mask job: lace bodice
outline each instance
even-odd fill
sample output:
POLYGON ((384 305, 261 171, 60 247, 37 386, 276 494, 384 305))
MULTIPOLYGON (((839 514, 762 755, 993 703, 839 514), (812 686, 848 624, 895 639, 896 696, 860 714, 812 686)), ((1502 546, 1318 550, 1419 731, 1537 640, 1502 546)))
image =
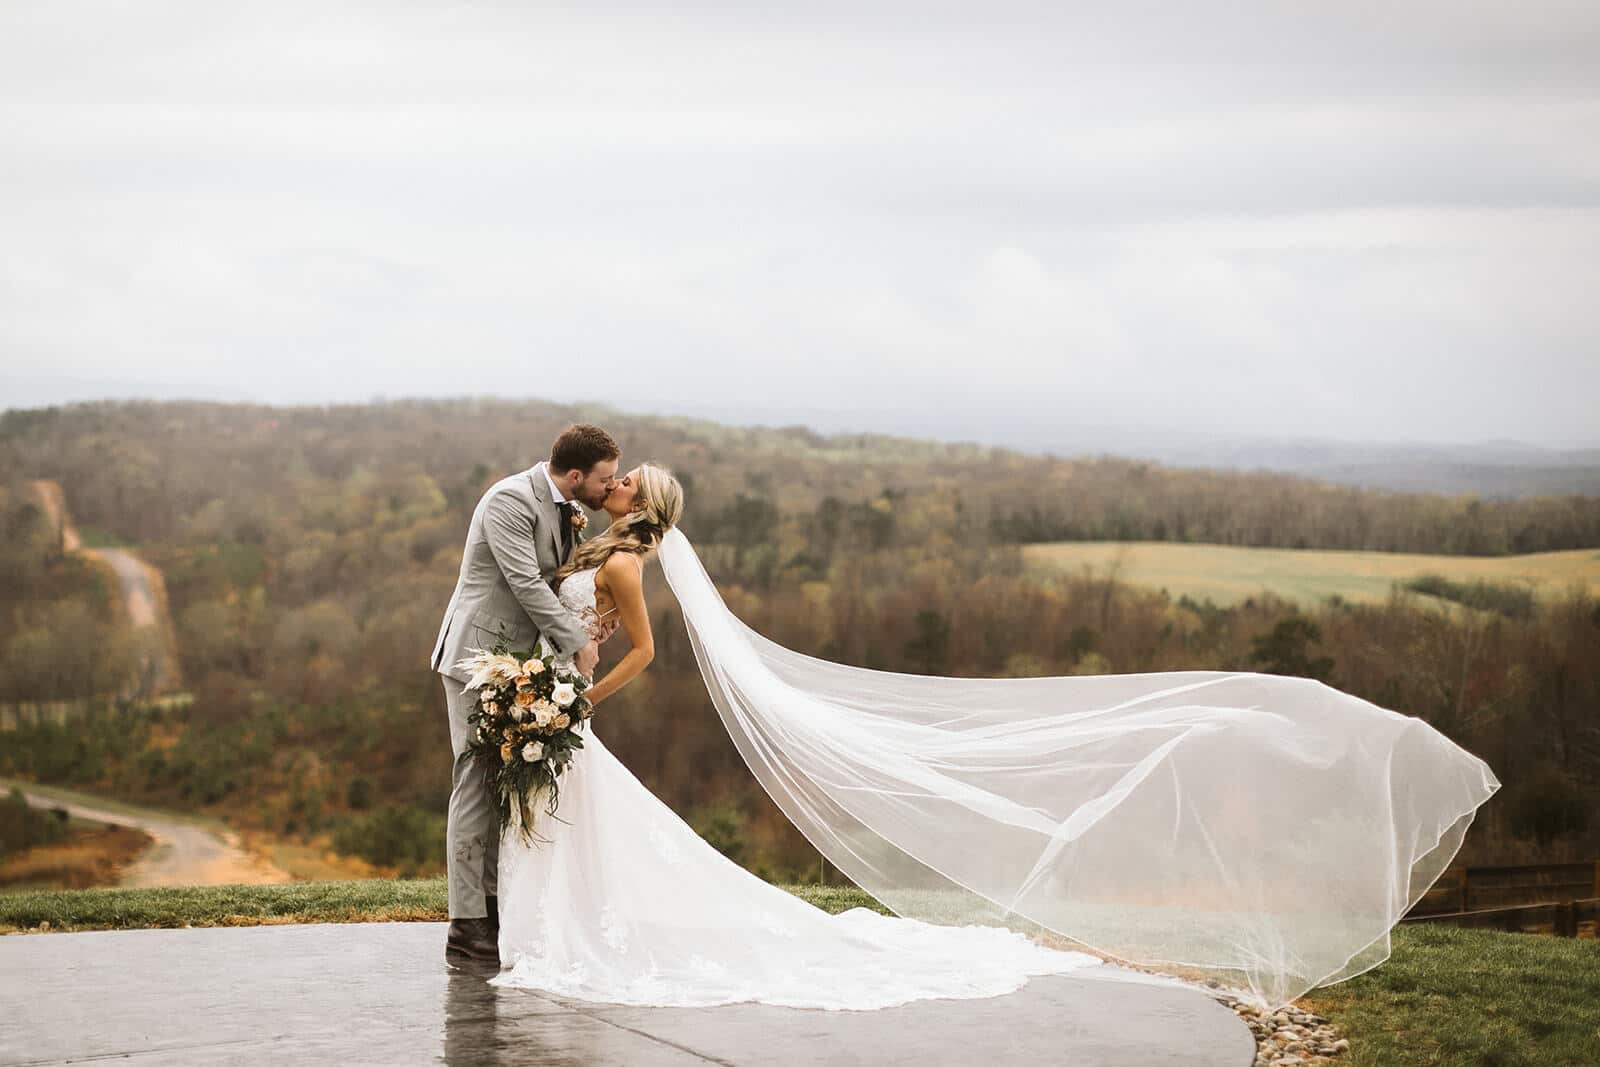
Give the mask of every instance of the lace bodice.
POLYGON ((602 643, 614 633, 617 627, 615 607, 602 616, 597 607, 596 592, 596 578, 599 568, 588 568, 571 573, 560 585, 557 595, 562 605, 580 619, 595 640, 602 643))

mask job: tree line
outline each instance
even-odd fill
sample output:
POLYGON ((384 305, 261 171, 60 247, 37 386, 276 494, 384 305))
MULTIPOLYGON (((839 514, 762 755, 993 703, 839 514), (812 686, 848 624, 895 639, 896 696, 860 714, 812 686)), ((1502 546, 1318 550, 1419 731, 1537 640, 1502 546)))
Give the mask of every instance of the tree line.
MULTIPOLYGON (((486 485, 541 458, 558 429, 575 418, 603 422, 623 441, 625 466, 646 458, 672 465, 689 491, 684 527, 736 615, 781 644, 826 659, 891 671, 975 677, 1230 668, 1308 674, 1387 707, 1422 717, 1489 762, 1508 787, 1473 827, 1467 855, 1481 862, 1600 853, 1600 827, 1589 820, 1600 783, 1600 607, 1582 590, 1530 609, 1441 611, 1400 587, 1385 604, 1300 607, 1267 595, 1227 608, 1087 575, 1025 576, 1018 541, 1071 535, 1186 538, 1274 546, 1456 552, 1600 545, 1600 501, 1568 497, 1499 502, 1335 488, 1273 475, 1179 471, 1109 458, 1056 460, 984 448, 789 429, 758 430, 533 402, 458 400, 309 408, 162 403, 98 404, 0 415, 0 477, 57 479, 80 523, 131 543, 164 572, 193 705, 134 716, 112 712, 17 730, 0 750, 0 771, 113 790, 145 801, 214 812, 243 825, 329 841, 384 865, 423 871, 439 865, 450 762, 440 684, 425 660, 456 574, 467 518, 486 485)), ((648 582, 658 653, 651 670, 602 709, 606 742, 645 783, 732 857, 772 878, 815 874, 816 855, 754 783, 711 706, 670 595, 653 567, 648 582)), ((0 663, 60 659, 115 645, 115 635, 76 624, 105 613, 103 598, 12 489, 0 502, 25 536, 0 559, 0 663), (80 604, 72 621, 51 613, 80 604)), ((9 667, 0 680, 19 699, 55 689, 9 667)))

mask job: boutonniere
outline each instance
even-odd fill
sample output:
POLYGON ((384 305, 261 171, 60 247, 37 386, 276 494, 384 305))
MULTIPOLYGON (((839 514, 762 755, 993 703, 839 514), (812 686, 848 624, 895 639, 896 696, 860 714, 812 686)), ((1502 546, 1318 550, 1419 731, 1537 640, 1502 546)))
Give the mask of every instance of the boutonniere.
POLYGON ((570 522, 575 535, 581 535, 588 523, 588 519, 581 509, 575 508, 571 515, 570 522))

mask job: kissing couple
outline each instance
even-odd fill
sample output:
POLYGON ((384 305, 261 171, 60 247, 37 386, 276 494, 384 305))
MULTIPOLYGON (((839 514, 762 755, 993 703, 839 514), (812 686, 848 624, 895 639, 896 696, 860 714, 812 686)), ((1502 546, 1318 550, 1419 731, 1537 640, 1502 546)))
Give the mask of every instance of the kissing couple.
POLYGON ((1036 678, 947 678, 888 673, 813 658, 766 639, 731 613, 682 530, 684 489, 666 468, 648 462, 623 470, 620 445, 600 427, 574 424, 555 438, 547 460, 494 483, 469 521, 460 572, 431 657, 443 679, 454 767, 448 818, 449 962, 494 967, 493 983, 609 1003, 694 1007, 750 1001, 833 1010, 870 1010, 927 998, 1000 996, 1045 973, 1123 981, 1178 981, 1106 965, 1104 959, 1208 971, 1225 992, 1271 1008, 1383 962, 1391 929, 1451 862, 1477 810, 1501 785, 1487 765, 1423 722, 1311 679, 1240 671, 1203 670, 1036 678), (642 573, 656 560, 678 604, 713 709, 756 780, 819 852, 894 915, 858 907, 833 915, 748 872, 709 844, 630 772, 600 737, 628 726, 596 713, 571 725, 583 744, 560 777, 560 809, 537 842, 503 824, 482 765, 472 758, 474 711, 486 701, 467 658, 500 640, 580 679, 593 708, 639 677, 655 656, 642 573), (629 651, 596 677, 599 646, 622 633, 629 651), (610 519, 605 531, 585 538, 586 508, 610 519), (1093 952, 1042 943, 1051 933, 1093 952))

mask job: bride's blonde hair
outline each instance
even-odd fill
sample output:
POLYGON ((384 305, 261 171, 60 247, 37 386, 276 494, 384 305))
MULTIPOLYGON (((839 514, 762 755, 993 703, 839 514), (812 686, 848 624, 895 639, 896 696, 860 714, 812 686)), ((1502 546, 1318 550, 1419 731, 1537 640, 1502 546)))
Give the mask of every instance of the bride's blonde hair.
POLYGON ((684 504, 682 486, 667 468, 644 463, 638 470, 638 487, 634 503, 637 509, 622 517, 613 519, 609 527, 600 535, 577 546, 568 562, 556 572, 557 584, 576 571, 601 566, 616 551, 645 555, 654 550, 668 531, 681 520, 684 504))

